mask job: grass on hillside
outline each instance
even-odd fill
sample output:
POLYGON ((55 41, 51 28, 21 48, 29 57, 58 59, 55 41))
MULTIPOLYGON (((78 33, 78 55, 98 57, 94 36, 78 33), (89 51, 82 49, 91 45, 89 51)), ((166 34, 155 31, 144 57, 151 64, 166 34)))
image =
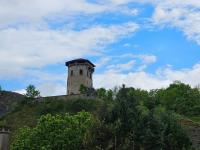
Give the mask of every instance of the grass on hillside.
POLYGON ((36 125, 37 121, 41 115, 44 115, 49 113, 52 114, 73 113, 71 114, 81 111, 87 111, 92 113, 96 116, 99 113, 104 113, 103 109, 109 108, 104 106, 108 104, 106 104, 102 101, 98 100, 85 100, 81 99, 73 100, 59 100, 55 98, 54 99, 50 98, 46 98, 44 101, 40 102, 30 102, 29 104, 25 104, 21 103, 11 112, 5 115, 4 117, 0 118, 0 125, 5 125, 11 127, 12 130, 11 135, 11 142, 13 137, 17 132, 19 128, 21 128, 25 126, 33 127, 36 125))

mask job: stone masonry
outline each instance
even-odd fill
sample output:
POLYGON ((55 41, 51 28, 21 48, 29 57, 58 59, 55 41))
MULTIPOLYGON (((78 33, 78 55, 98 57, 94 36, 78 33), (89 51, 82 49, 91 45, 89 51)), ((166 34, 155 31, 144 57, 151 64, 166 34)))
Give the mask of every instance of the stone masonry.
POLYGON ((92 77, 94 70, 95 65, 88 60, 84 59, 76 59, 74 60, 73 60, 66 62, 66 66, 68 67, 68 71, 67 88, 67 95, 80 94, 80 86, 82 85, 88 88, 93 88, 93 82, 92 77))
POLYGON ((0 150, 9 150, 9 143, 10 129, 9 128, 5 126, 1 126, 0 129, 0 150))

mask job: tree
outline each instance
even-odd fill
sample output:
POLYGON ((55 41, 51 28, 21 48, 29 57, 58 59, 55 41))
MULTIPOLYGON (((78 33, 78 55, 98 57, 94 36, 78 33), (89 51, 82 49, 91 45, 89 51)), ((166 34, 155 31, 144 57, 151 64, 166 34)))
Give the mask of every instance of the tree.
POLYGON ((116 132, 117 138, 117 146, 120 149, 132 149, 133 147, 136 149, 159 149, 168 150, 175 149, 173 150, 184 149, 188 149, 191 147, 189 139, 183 130, 178 124, 172 113, 165 110, 165 108, 158 104, 157 100, 155 98, 152 93, 149 95, 145 91, 139 90, 132 88, 123 88, 119 90, 116 99, 116 104, 113 110, 113 120, 110 122, 119 122, 116 132))
POLYGON ((0 85, 0 93, 2 91, 2 87, 0 85))
POLYGON ((100 88, 96 90, 97 94, 97 96, 103 100, 109 100, 109 101, 113 100, 114 96, 114 93, 111 89, 107 90, 103 88, 100 88))
POLYGON ((100 89, 97 89, 97 93, 98 97, 104 99, 106 96, 106 89, 102 88, 98 88, 100 89))
POLYGON ((34 128, 25 127, 20 130, 15 139, 11 145, 11 150, 44 150, 68 150, 83 149, 84 147, 84 137, 85 139, 87 133, 92 126, 93 124, 93 120, 94 120, 91 114, 86 112, 79 112, 78 114, 74 115, 66 114, 53 116, 49 114, 47 115, 42 116, 39 120, 36 127, 34 128))
POLYGON ((193 88, 189 85, 176 81, 167 88, 166 89, 162 89, 155 91, 154 92, 153 97, 169 110, 172 110, 179 114, 187 116, 200 115, 200 92, 197 88, 193 88))
POLYGON ((38 89, 37 91, 34 85, 29 85, 26 89, 26 94, 24 95, 28 98, 32 98, 30 99, 36 98, 40 96, 40 93, 38 89))
POLYGON ((87 87, 82 84, 81 83, 79 90, 81 93, 82 94, 86 93, 87 91, 87 87))

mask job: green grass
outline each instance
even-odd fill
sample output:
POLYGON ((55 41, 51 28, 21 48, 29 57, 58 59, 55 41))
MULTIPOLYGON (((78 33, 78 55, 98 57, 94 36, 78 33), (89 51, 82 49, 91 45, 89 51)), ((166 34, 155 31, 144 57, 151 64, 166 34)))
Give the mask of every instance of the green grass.
POLYGON ((104 102, 99 100, 85 100, 81 99, 73 100, 61 100, 49 98, 48 98, 43 101, 39 103, 32 103, 32 102, 28 104, 24 103, 25 104, 20 103, 13 111, 5 115, 4 117, 0 118, 0 125, 5 125, 11 127, 12 131, 11 137, 11 141, 17 132, 19 128, 21 128, 25 126, 33 127, 36 125, 37 121, 41 115, 50 114, 75 113, 83 110, 86 111, 90 112, 96 116, 99 113, 103 113, 103 109, 106 107, 104 102))
POLYGON ((192 121, 200 124, 200 116, 191 116, 193 117, 189 117, 192 121))
MULTIPOLYGON (((111 109, 114 104, 114 102, 111 103, 100 100, 85 100, 81 99, 73 100, 60 100, 56 98, 46 98, 44 101, 40 102, 31 102, 31 100, 28 104, 22 102, 16 106, 15 107, 12 112, 11 112, 0 118, 0 125, 5 125, 10 126, 12 130, 11 135, 11 143, 13 139, 13 138, 16 134, 19 128, 21 128, 25 126, 34 127, 36 124, 41 115, 50 114, 58 114, 69 113, 73 114, 80 111, 85 111, 90 112, 96 116, 103 116, 108 115, 104 113, 107 112, 111 112, 107 109, 111 109)), ((189 119, 193 121, 194 122, 200 123, 200 116, 192 117, 186 117, 178 114, 174 114, 177 116, 177 119, 183 119, 187 120, 189 119)))
POLYGON ((191 116, 189 117, 185 116, 175 113, 174 113, 177 119, 180 120, 189 120, 193 122, 194 123, 196 123, 200 124, 200 116, 191 116))

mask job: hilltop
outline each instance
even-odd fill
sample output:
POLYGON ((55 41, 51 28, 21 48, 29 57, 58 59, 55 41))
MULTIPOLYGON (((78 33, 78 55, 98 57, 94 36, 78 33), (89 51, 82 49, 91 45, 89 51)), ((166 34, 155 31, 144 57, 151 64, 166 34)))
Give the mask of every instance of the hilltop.
MULTIPOLYGON (((120 142, 123 146, 127 146, 124 140, 129 132, 129 130, 125 131, 124 129, 132 129, 131 124, 135 125, 137 119, 137 126, 133 127, 138 129, 137 137, 141 140, 137 141, 143 146, 142 139, 144 143, 149 135, 153 134, 159 139, 155 140, 150 138, 153 145, 154 141, 159 141, 160 133, 165 126, 169 126, 169 130, 164 130, 166 135, 161 138, 167 138, 169 134, 165 131, 169 131, 170 136, 175 136, 175 141, 177 132, 186 140, 181 130, 179 131, 180 127, 174 124, 173 118, 175 117, 196 147, 199 147, 200 137, 200 125, 199 120, 200 116, 198 113, 198 102, 200 95, 197 90, 181 83, 171 84, 168 89, 162 89, 155 91, 148 92, 143 90, 131 88, 122 88, 115 92, 110 90, 100 89, 97 90, 99 99, 89 99, 83 98, 65 99, 65 96, 49 97, 29 100, 22 95, 10 92, 2 92, 0 101, 3 108, 9 108, 2 112, 2 116, 0 120, 0 124, 10 126, 12 130, 11 141, 12 142, 18 132, 18 129, 25 126, 31 127, 35 127, 39 118, 43 115, 50 114, 54 115, 57 114, 63 114, 67 113, 74 114, 83 110, 89 112, 99 119, 101 123, 94 135, 97 136, 100 141, 96 141, 96 144, 103 144, 104 147, 113 147, 113 132, 117 132, 117 134, 121 134, 120 142), (190 101, 195 97, 194 106, 190 101), (185 103, 187 106, 189 101, 191 107, 185 107, 185 103), (176 101, 171 101, 172 98, 176 101), (153 133, 149 134, 150 130, 153 133), (119 132, 117 128, 120 128, 119 132), (141 136, 143 134, 145 137, 141 136)), ((177 143, 181 144, 183 141, 177 136, 181 140, 177 143)), ((151 143, 146 144, 151 146, 151 143)))
POLYGON ((21 101, 26 98, 25 97, 25 96, 18 93, 13 92, 9 91, 0 91, 0 116, 2 116, 8 112, 12 111, 12 110, 15 106, 16 105, 21 101))

